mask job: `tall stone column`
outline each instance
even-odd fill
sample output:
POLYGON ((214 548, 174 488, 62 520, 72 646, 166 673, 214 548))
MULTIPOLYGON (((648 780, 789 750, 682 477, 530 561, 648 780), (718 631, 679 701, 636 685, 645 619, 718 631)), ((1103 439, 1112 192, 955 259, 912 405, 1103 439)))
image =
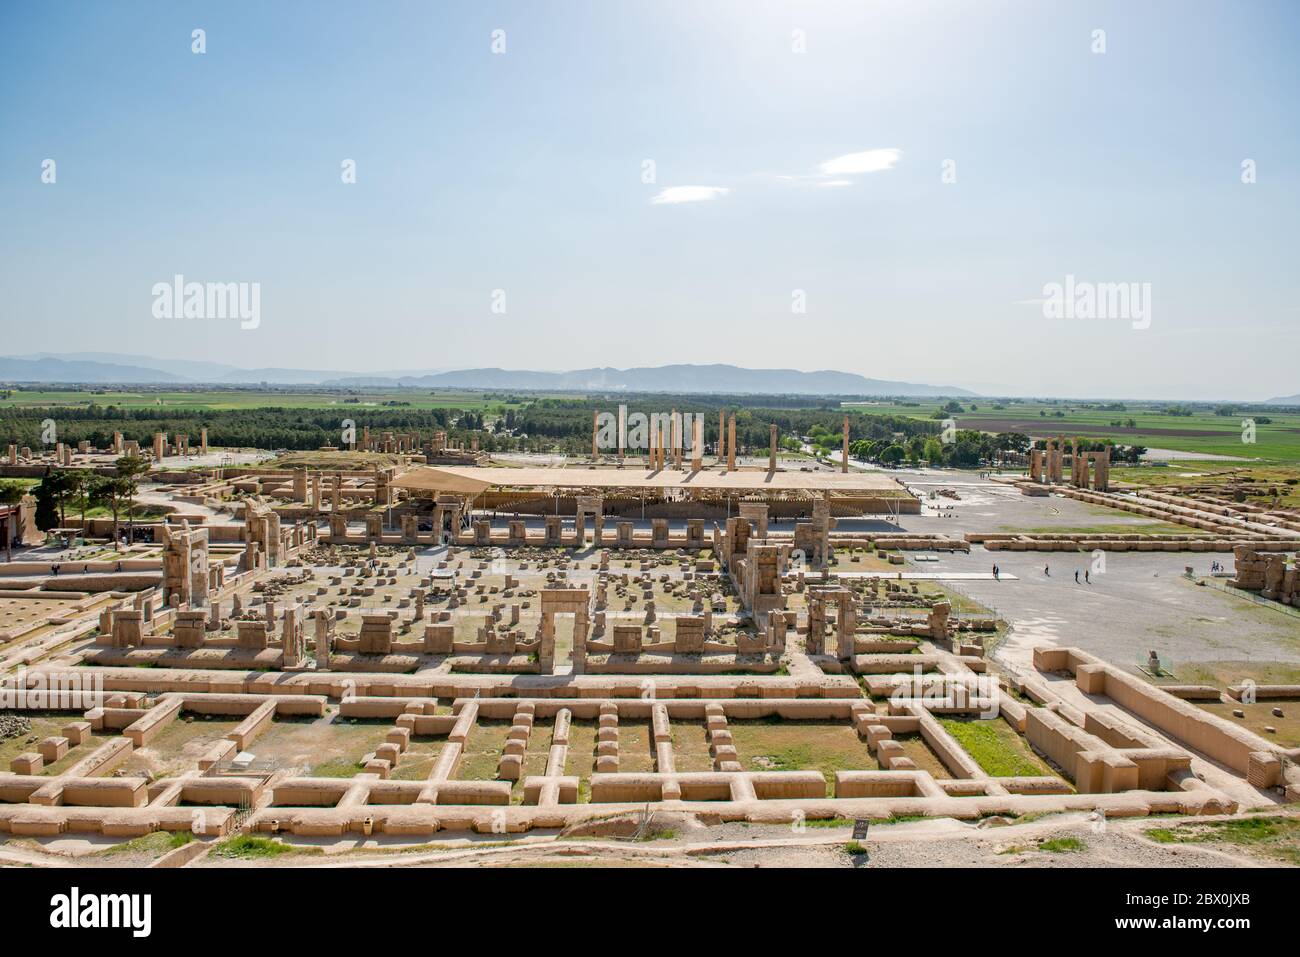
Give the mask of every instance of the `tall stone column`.
POLYGON ((849 423, 849 418, 846 414, 843 418, 842 453, 842 473, 848 473, 849 449, 849 436, 850 432, 849 423))
POLYGON ((315 657, 317 665, 317 670, 328 670, 329 664, 332 623, 331 612, 324 610, 320 610, 315 613, 315 657))
POLYGON ((617 423, 618 437, 618 461, 620 465, 623 464, 625 455, 626 419, 626 406, 620 403, 618 411, 618 419, 617 423))
POLYGON ((770 424, 770 433, 769 472, 775 472, 777 467, 777 451, 778 429, 777 424, 770 424))
POLYGON ((856 628, 856 611, 851 594, 846 592, 840 595, 837 610, 837 647, 838 657, 842 660, 847 660, 852 658, 854 654, 854 636, 856 628))
POLYGON ((702 414, 694 414, 693 419, 692 464, 692 471, 699 472, 702 468, 703 444, 703 421, 702 414))
POLYGON ((1096 491, 1105 492, 1109 490, 1109 470, 1111 450, 1109 445, 1096 455, 1095 469, 1093 487, 1096 491))
POLYGON ((728 447, 727 470, 733 472, 736 468, 736 423, 735 414, 733 413, 729 416, 728 425, 728 447))

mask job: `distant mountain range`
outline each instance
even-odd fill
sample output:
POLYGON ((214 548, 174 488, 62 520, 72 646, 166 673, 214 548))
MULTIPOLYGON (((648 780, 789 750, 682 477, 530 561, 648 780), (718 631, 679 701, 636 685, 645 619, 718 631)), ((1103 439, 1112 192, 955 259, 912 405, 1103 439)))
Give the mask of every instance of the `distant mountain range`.
POLYGON ((37 354, 0 358, 0 381, 18 383, 120 385, 316 385, 335 388, 455 388, 459 389, 597 391, 926 397, 930 396, 965 397, 977 395, 967 389, 876 379, 830 370, 807 372, 790 369, 749 369, 728 365, 674 365, 625 369, 607 367, 558 372, 488 368, 461 370, 395 370, 364 374, 344 371, 270 368, 246 369, 211 362, 159 359, 147 356, 104 353, 37 354))
POLYGON ((1291 405, 1300 406, 1300 393, 1294 395, 1275 398, 1269 400, 1263 404, 1272 405, 1291 405))

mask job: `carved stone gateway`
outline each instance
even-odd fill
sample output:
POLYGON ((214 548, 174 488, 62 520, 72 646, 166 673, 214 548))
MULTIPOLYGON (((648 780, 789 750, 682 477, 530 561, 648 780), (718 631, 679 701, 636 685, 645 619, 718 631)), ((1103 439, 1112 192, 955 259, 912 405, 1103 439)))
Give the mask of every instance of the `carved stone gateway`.
POLYGON ((543 588, 540 592, 540 613, 538 661, 540 673, 549 674, 554 672, 555 645, 555 615, 560 614, 574 614, 574 619, 572 658, 574 675, 585 671, 586 649, 590 624, 589 612, 590 592, 588 588, 543 588))
POLYGON ((163 561, 163 602, 167 607, 200 607, 207 606, 210 576, 208 555, 209 533, 207 529, 192 529, 186 524, 181 531, 170 531, 166 525, 162 526, 165 542, 163 561))

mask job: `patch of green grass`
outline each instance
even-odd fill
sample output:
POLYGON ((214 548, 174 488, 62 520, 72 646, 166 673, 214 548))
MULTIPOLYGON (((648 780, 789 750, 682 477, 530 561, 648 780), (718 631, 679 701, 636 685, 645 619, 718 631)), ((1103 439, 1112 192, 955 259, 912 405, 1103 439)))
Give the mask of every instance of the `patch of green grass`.
POLYGON ((848 854, 855 856, 864 855, 867 853, 867 849, 858 841, 850 841, 845 844, 845 849, 848 854))
POLYGON ((357 762, 339 758, 334 758, 316 765, 312 768, 310 776, 316 777, 339 778, 349 778, 354 776, 362 770, 362 766, 357 762))
POLYGON ((1082 851, 1085 846, 1081 840, 1071 837, 1064 837, 1040 841, 1037 845, 1037 850, 1051 853, 1074 852, 1082 851))
POLYGON ((104 856, 114 856, 124 854, 139 854, 158 855, 190 843, 194 840, 194 835, 188 831, 157 831, 122 843, 116 844, 100 852, 104 856))
POLYGON ((805 820, 806 826, 817 828, 831 828, 852 826, 854 822, 853 819, 838 817, 832 818, 805 820))
POLYGON ((987 774, 996 777, 1044 776, 1052 772, 1032 754, 1014 729, 1001 719, 986 720, 951 718, 938 718, 940 723, 987 774))
MULTIPOLYGON (((268 858, 294 852, 298 850, 278 840, 252 835, 239 835, 218 844, 212 852, 214 856, 237 859, 247 859, 268 858)), ((319 847, 310 850, 320 851, 319 847)))
POLYGON ((1190 843, 1225 843, 1254 849, 1265 856, 1300 865, 1300 817, 1261 816, 1177 825, 1176 827, 1147 829, 1144 834, 1155 842, 1165 844, 1190 843))
POLYGON ((640 842, 646 842, 660 840, 671 840, 677 837, 677 831, 670 829, 664 829, 648 832, 638 839, 640 842))
POLYGON ((1080 535, 1197 535, 1198 529, 1178 524, 1143 520, 1138 521, 1121 523, 1101 523, 1089 525, 1065 525, 1028 527, 1003 525, 999 527, 999 531, 1033 535, 1061 534, 1080 535))

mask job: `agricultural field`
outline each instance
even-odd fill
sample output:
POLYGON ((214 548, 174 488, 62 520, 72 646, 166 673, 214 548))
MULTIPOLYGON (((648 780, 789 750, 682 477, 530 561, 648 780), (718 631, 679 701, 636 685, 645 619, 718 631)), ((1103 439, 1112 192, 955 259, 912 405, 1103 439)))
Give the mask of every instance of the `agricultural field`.
MULTIPOLYGON (((1193 454, 1228 456, 1268 462, 1300 462, 1300 411, 1256 411, 1248 405, 1234 406, 1231 415, 1217 414, 1213 407, 1195 407, 1190 415, 1169 413, 1166 403, 1118 403, 1103 409, 1100 403, 1074 404, 1007 400, 960 399, 962 411, 953 413, 958 428, 994 432, 1022 432, 1038 439, 1063 434, 1068 439, 1077 436, 1090 439, 1112 438, 1116 443, 1193 454), (1243 422, 1246 418, 1255 420, 1254 442, 1243 441, 1243 422)), ((872 414, 895 415, 928 420, 949 401, 937 399, 912 402, 845 402, 845 407, 872 414)))

